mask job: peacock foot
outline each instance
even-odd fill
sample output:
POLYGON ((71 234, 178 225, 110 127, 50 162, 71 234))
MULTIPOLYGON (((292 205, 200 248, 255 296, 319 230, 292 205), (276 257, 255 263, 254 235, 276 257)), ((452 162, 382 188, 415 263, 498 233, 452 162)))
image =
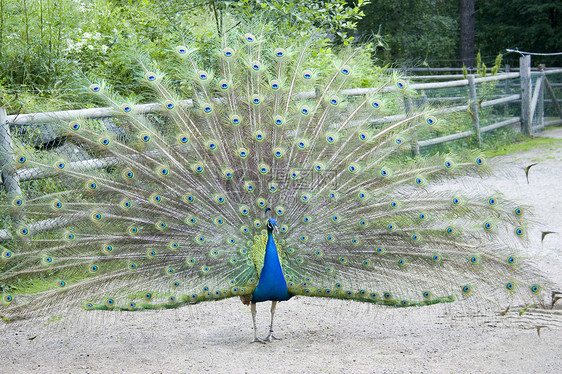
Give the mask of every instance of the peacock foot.
POLYGON ((266 340, 256 337, 255 337, 253 341, 251 343, 259 342, 263 344, 266 344, 266 340))
POLYGON ((262 340, 271 342, 275 340, 282 340, 282 339, 275 336, 270 332, 271 333, 262 340))

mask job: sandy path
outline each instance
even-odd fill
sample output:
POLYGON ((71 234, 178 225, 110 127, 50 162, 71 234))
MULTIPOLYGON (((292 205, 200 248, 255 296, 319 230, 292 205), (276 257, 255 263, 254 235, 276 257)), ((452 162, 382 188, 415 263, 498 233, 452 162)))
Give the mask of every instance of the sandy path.
MULTIPOLYGON (((85 317, 61 329, 35 322, 20 328, 4 328, 0 337, 0 373, 122 373, 208 372, 243 373, 285 372, 290 373, 483 373, 549 373, 562 372, 562 328, 543 328, 539 338, 535 325, 540 324, 543 317, 531 315, 530 320, 510 319, 508 323, 479 318, 451 319, 441 306, 401 310, 377 308, 359 303, 305 298, 295 298, 279 305, 276 321, 276 333, 285 339, 266 345, 249 343, 253 334, 249 309, 235 299, 166 311, 134 313, 107 313, 87 312, 85 317)), ((501 190, 507 197, 532 205, 541 222, 528 233, 533 239, 533 255, 541 259, 541 268, 562 288, 562 146, 543 149, 538 148, 492 161, 496 168, 516 172, 492 177, 485 181, 487 188, 501 190), (531 161, 540 163, 531 169, 530 184, 526 183, 522 168, 531 161), (541 246, 539 230, 560 232, 547 236, 541 246)), ((268 304, 259 304, 257 321, 264 331, 268 321, 268 304)), ((562 128, 541 134, 545 136, 562 138, 562 128)), ((558 310, 557 324, 562 326, 562 313, 558 310)))

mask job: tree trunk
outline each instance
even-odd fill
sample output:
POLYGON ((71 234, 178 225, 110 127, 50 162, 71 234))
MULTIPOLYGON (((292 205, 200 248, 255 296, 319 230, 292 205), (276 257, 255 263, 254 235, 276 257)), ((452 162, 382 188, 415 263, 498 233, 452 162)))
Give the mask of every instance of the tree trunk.
POLYGON ((459 0, 460 18, 460 46, 459 50, 461 63, 468 67, 474 65, 474 51, 475 21, 474 17, 475 11, 475 0, 459 0))

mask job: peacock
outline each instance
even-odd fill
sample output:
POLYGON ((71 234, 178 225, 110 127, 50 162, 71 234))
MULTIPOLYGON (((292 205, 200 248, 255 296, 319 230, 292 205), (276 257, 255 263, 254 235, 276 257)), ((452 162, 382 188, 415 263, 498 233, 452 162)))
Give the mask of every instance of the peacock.
POLYGON ((399 308, 457 302, 478 310, 486 305, 497 310, 540 304, 549 286, 530 262, 525 261, 527 208, 466 182, 456 191, 447 186, 449 181, 491 172, 480 151, 413 157, 411 151, 420 131, 430 131, 447 122, 445 109, 410 105, 416 93, 399 74, 370 66, 364 49, 349 47, 335 53, 320 35, 310 35, 300 47, 277 35, 272 25, 240 23, 224 31, 216 45, 205 49, 189 43, 167 51, 175 63, 167 68, 139 52, 138 79, 144 85, 150 105, 96 77, 88 77, 83 90, 93 101, 113 108, 113 120, 55 117, 50 125, 71 152, 29 147, 24 134, 12 136, 12 144, 0 151, 13 157, 13 171, 23 188, 2 193, 3 240, 0 244, 0 323, 8 324, 55 315, 71 316, 84 310, 133 311, 171 308, 234 297, 251 307, 255 342, 274 341, 273 322, 277 303, 295 296, 333 298, 399 308), (256 302, 272 301, 269 335, 260 339, 256 322, 256 302))

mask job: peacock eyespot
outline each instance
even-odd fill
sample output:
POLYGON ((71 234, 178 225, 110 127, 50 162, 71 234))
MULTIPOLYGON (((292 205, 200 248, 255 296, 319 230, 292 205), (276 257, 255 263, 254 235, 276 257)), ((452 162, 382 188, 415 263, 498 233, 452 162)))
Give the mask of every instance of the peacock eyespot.
POLYGON ((396 87, 400 89, 402 89, 406 88, 407 84, 405 83, 407 82, 402 79, 398 79, 396 82, 396 87))
POLYGON ((541 291, 541 287, 537 285, 532 285, 530 288, 532 293, 536 294, 540 292, 541 291))

